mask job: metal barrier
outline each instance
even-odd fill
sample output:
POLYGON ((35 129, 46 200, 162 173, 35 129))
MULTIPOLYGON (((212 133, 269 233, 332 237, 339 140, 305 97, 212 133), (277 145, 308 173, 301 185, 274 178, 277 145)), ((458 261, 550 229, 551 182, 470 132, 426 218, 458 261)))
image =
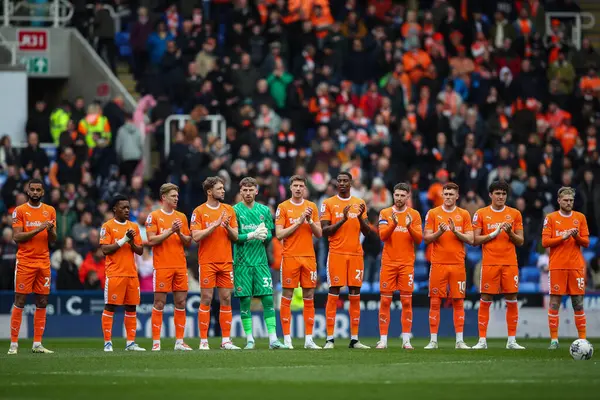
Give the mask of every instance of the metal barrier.
POLYGON ((571 41, 579 51, 581 49, 582 31, 584 29, 591 29, 595 24, 595 18, 593 14, 589 12, 582 12, 578 13, 570 12, 547 12, 545 16, 546 16, 546 33, 551 32, 551 20, 554 18, 570 18, 574 19, 575 23, 571 33, 571 41), (587 18, 589 20, 584 23, 582 21, 583 18, 587 18))
POLYGON ((50 0, 46 3, 40 4, 35 4, 24 1, 16 2, 8 0, 4 0, 3 15, 2 14, 4 26, 10 26, 12 22, 51 22, 53 27, 58 27, 65 26, 71 19, 74 13, 74 9, 71 3, 65 0, 50 0), (25 15, 18 15, 20 10, 25 10, 25 15))
MULTIPOLYGON (((190 115, 181 115, 175 114, 168 117, 164 123, 165 128, 164 131, 164 154, 166 159, 170 153, 171 141, 172 141, 171 128, 173 122, 177 122, 177 129, 180 130, 184 127, 186 122, 191 120, 190 115)), ((226 143, 226 120, 219 114, 215 115, 209 115, 203 118, 203 120, 211 121, 211 135, 219 135, 222 142, 226 143)))
MULTIPOLYGON (((103 4, 103 8, 107 10, 115 23, 115 33, 121 32, 122 26, 121 18, 131 15, 131 11, 128 9, 122 9, 118 11, 115 11, 114 7, 108 4, 103 4)), ((85 7, 90 10, 95 8, 95 5, 89 4, 85 7)))

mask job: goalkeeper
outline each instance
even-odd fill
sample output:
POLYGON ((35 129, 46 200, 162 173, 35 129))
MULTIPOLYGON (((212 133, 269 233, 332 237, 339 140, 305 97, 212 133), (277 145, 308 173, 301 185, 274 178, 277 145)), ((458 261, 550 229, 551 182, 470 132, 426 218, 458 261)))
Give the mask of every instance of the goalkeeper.
POLYGON ((273 298, 273 289, 271 273, 267 257, 266 246, 272 238, 273 222, 269 208, 254 201, 258 191, 258 184, 254 178, 246 177, 240 183, 240 192, 243 200, 234 206, 239 229, 238 239, 234 246, 234 295, 240 299, 241 318, 247 341, 246 349, 255 349, 255 344, 252 332, 251 302, 253 297, 260 297, 263 307, 263 315, 269 336, 269 349, 283 349, 288 348, 278 340, 276 330, 276 321, 273 298))

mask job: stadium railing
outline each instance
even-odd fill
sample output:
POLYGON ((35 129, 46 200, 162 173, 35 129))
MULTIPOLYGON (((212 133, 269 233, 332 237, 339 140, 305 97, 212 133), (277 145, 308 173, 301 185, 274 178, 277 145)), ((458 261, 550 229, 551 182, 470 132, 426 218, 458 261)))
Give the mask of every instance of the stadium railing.
MULTIPOLYGON (((0 36, 0 47, 4 48, 8 50, 10 54, 10 60, 7 65, 16 65, 17 63, 17 53, 18 43, 16 42, 6 40, 6 39, 1 33, 0 36)), ((2 59, 0 63, 3 63, 7 61, 2 59)))
POLYGON ((582 12, 578 13, 572 12, 547 12, 545 16, 546 18, 546 32, 551 32, 551 23, 552 19, 557 18, 565 19, 566 18, 572 18, 575 22, 573 27, 571 30, 571 42, 578 50, 581 49, 582 31, 583 29, 587 30, 593 28, 595 24, 595 18, 593 14, 589 12, 582 12), (585 18, 587 20, 585 23, 581 21, 585 18))
POLYGON ((46 3, 31 3, 27 1, 21 1, 17 2, 8 0, 4 0, 3 13, 2 17, 4 26, 10 26, 12 22, 51 22, 53 27, 58 27, 65 26, 71 19, 74 13, 74 9, 71 3, 65 0, 50 0, 46 3), (21 10, 25 10, 24 14, 19 16, 21 10))
MULTIPOLYGON (((170 150, 172 138, 172 127, 175 122, 177 125, 177 130, 181 130, 185 126, 186 122, 191 120, 191 116, 187 115, 173 114, 166 119, 164 133, 164 156, 168 157, 170 150)), ((203 120, 211 122, 211 128, 210 135, 218 135, 224 144, 226 141, 226 122, 223 116, 219 114, 204 116, 203 120)))

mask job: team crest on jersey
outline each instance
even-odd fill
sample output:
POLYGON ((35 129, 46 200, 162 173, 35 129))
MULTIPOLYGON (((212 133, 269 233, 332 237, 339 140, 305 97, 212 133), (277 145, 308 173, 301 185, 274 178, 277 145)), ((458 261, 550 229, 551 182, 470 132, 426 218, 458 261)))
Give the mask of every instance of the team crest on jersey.
POLYGON ((388 285, 387 282, 384 282, 382 285, 382 286, 384 289, 387 288, 388 285))
POLYGON ((42 213, 43 216, 47 218, 49 217, 49 213, 48 212, 44 210, 42 213))
POLYGON ((26 286, 22 283, 19 284, 19 289, 23 290, 25 287, 26 286))
POLYGON ((260 215, 260 220, 263 221, 264 221, 265 218, 264 215, 260 215))
POLYGON ((161 282, 159 285, 160 288, 164 288, 165 284, 164 282, 161 282))
POLYGON ((437 288, 433 288, 432 291, 433 294, 436 295, 438 294, 438 290, 437 288))
POLYGON ((242 292, 243 288, 240 286, 238 286, 237 289, 238 292, 242 292))
POLYGON ((455 217, 456 221, 461 221, 461 216, 460 215, 456 215, 455 217))
POLYGON ((291 279, 289 278, 286 279, 286 284, 291 284, 291 279))
POLYGON ((558 291, 560 290, 560 286, 558 285, 554 285, 553 288, 554 291, 558 291))
POLYGON ((115 294, 112 295, 112 300, 116 300, 117 299, 117 295, 115 294))
POLYGON ((507 215, 506 214, 505 219, 510 221, 511 220, 511 216, 509 215, 507 215))
POLYGON ((578 225, 579 223, 579 222, 576 218, 573 222, 574 225, 578 225))
POLYGON ((335 276, 337 277, 334 277, 334 281, 335 283, 339 282, 339 277, 335 276))
POLYGON ((486 290, 489 289, 489 285, 490 286, 487 282, 484 286, 485 291, 486 290))

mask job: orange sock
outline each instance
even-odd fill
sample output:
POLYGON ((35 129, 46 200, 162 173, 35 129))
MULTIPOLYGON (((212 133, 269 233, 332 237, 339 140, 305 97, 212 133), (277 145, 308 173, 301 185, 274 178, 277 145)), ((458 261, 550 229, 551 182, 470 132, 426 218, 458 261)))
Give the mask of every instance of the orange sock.
POLYGON ((339 296, 329 293, 326 306, 326 322, 327 338, 332 339, 334 335, 335 322, 336 318, 337 307, 337 303, 339 296))
POLYGON ((291 299, 282 296, 281 300, 280 309, 280 317, 283 335, 290 335, 291 329, 291 310, 290 306, 291 302, 291 299))
POLYGON ((379 326, 380 336, 384 337, 388 336, 390 313, 390 307, 392 299, 392 294, 387 293, 385 294, 382 293, 380 297, 379 322, 379 326))
POLYGON ((574 311, 575 324, 578 332, 578 335, 579 339, 586 339, 586 316, 584 310, 580 310, 578 311, 574 311))
POLYGON ((207 340, 208 336, 208 332, 210 323, 210 306, 201 304, 199 308, 198 317, 198 321, 200 336, 201 340, 207 340))
POLYGON ((506 300, 506 319, 508 335, 510 337, 515 337, 517 329, 518 321, 518 317, 519 313, 517 300, 506 300))
POLYGON ((125 311, 124 325, 125 325, 127 341, 131 342, 135 341, 137 327, 137 323, 136 312, 129 312, 125 311))
POLYGON ((230 338, 231 327, 232 323, 232 313, 231 306, 227 306, 221 305, 220 308, 219 318, 219 322, 222 334, 222 338, 230 338))
POLYGON ((557 310, 549 309, 548 312, 548 321, 551 339, 556 340, 558 339, 559 317, 559 311, 557 310))
POLYGON ((175 336, 177 340, 183 340, 185 330, 186 320, 186 311, 185 309, 181 309, 175 308, 174 315, 175 332, 175 336))
POLYGON ((430 334, 434 334, 437 335, 439 327, 440 317, 441 299, 438 297, 431 297, 430 300, 429 322, 430 330, 430 334))
POLYGON ((113 320, 114 312, 104 310, 102 314, 102 319, 101 317, 102 324, 102 328, 105 342, 110 342, 112 338, 112 334, 113 320))
POLYGON ((46 308, 36 308, 34 318, 34 343, 41 343, 46 323, 46 308))
POLYGON ((412 329, 413 312, 412 309, 412 295, 407 295, 401 294, 400 297, 402 306, 401 323, 402 333, 407 333, 405 334, 411 333, 412 329))
POLYGON ((305 335, 312 335, 313 333, 314 322, 315 310, 314 303, 314 299, 304 299, 304 310, 303 312, 305 328, 305 335))
POLYGON ((348 295, 350 304, 349 310, 351 333, 351 339, 357 339, 358 337, 361 310, 360 309, 360 294, 354 295, 348 295))
POLYGON ((465 316, 464 305, 464 299, 453 299, 453 317, 454 321, 455 333, 459 334, 463 333, 464 329, 465 316))
POLYGON ((480 303, 478 312, 478 316, 479 338, 486 338, 487 334, 487 330, 489 322, 490 311, 490 307, 492 303, 491 301, 480 300, 480 303))
POLYGON ((11 343, 17 343, 18 341, 19 335, 22 319, 23 308, 18 307, 13 305, 11 316, 11 343))
POLYGON ((153 307, 152 312, 151 318, 152 328, 152 337, 153 341, 159 341, 161 336, 161 331, 163 320, 163 311, 161 310, 157 310, 157 309, 153 307))

